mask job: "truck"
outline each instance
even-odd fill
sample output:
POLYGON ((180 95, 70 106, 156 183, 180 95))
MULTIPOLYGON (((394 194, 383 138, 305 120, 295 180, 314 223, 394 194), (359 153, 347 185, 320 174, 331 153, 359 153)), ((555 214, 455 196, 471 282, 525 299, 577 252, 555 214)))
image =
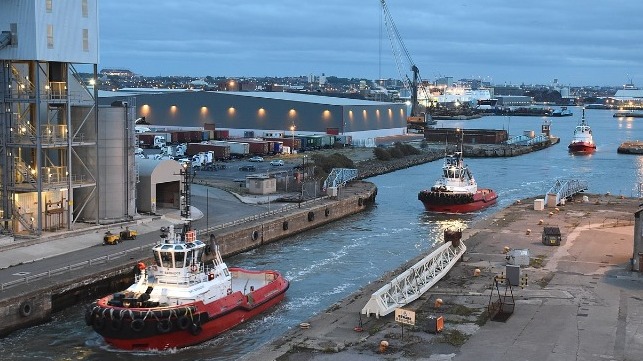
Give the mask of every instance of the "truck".
POLYGON ((279 138, 265 138, 265 140, 277 141, 282 143, 282 147, 288 147, 292 150, 297 150, 301 149, 301 141, 299 138, 287 137, 281 137, 279 138))
POLYGON ((211 166, 214 160, 214 151, 210 151, 206 152, 201 152, 194 155, 193 155, 191 159, 192 167, 196 170, 203 168, 205 168, 211 166))
POLYGON ((153 133, 142 133, 137 135, 140 147, 145 148, 160 148, 171 142, 171 133, 159 133, 155 132, 153 133))

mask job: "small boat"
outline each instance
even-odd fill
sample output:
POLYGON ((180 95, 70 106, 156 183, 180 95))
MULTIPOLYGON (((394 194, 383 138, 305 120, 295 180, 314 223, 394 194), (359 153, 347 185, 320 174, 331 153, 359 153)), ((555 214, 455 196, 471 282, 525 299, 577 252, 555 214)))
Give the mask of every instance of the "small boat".
POLYGON ((209 245, 196 239, 196 233, 184 227, 183 231, 175 233, 174 226, 161 228, 161 240, 152 250, 155 264, 148 266, 140 262, 135 268, 135 282, 125 290, 96 300, 88 309, 85 315, 85 322, 102 336, 107 344, 119 349, 130 350, 161 350, 185 347, 206 341, 260 314, 280 302, 285 296, 289 283, 279 272, 270 270, 259 271, 228 267, 222 260, 218 247, 212 239, 209 245), (212 260, 208 262, 201 261, 207 258, 212 260))
POLYGON ((573 114, 573 112, 572 112, 565 107, 561 107, 560 109, 553 110, 551 114, 552 117, 561 117, 572 116, 573 114))
POLYGON ((596 151, 596 146, 593 140, 592 131, 590 127, 585 120, 585 113, 583 108, 583 112, 581 120, 575 128, 573 138, 571 142, 568 146, 569 152, 576 153, 590 153, 596 151))
POLYGON ((462 152, 462 145, 460 145, 460 150, 445 156, 444 163, 442 170, 442 176, 435 183, 431 189, 419 191, 418 198, 422 203, 427 211, 443 213, 466 213, 480 210, 495 204, 498 196, 492 189, 478 189, 477 184, 469 169, 464 163, 462 152))

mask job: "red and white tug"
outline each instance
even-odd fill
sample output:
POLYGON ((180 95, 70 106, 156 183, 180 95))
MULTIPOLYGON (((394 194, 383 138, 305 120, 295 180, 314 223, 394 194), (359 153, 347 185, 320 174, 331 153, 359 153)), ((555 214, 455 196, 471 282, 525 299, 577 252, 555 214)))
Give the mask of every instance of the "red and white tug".
POLYGON ((154 265, 149 266, 139 263, 134 283, 125 290, 99 299, 91 305, 85 316, 86 323, 104 338, 107 344, 120 349, 133 350, 160 350, 189 346, 206 341, 265 311, 282 300, 290 284, 277 270, 256 271, 237 268, 228 268, 222 259, 217 246, 208 244, 196 239, 195 231, 174 232, 174 226, 161 229, 161 242, 153 247, 154 265), (201 262, 206 255, 212 262, 201 262))
POLYGON ((569 152, 576 153, 593 153, 596 149, 596 145, 593 140, 592 130, 585 120, 585 112, 583 108, 582 118, 580 122, 575 128, 573 138, 571 142, 568 147, 569 152))
POLYGON ((480 210, 495 204, 498 196, 492 189, 479 189, 473 176, 464 162, 462 153, 462 149, 451 154, 447 154, 444 160, 444 164, 442 168, 442 175, 430 189, 419 191, 418 198, 423 204, 427 211, 443 213, 466 213, 480 210))

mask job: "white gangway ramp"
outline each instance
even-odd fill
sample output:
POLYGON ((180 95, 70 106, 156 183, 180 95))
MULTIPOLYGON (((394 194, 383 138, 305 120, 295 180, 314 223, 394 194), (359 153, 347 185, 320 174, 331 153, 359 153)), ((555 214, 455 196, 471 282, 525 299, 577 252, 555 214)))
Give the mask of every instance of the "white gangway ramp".
POLYGON ((557 180, 547 193, 545 203, 548 206, 556 206, 561 204, 562 199, 565 199, 577 193, 584 191, 588 189, 588 182, 584 180, 569 179, 567 180, 557 180))
POLYGON ((440 280, 453 266, 461 257, 466 250, 466 246, 458 238, 457 242, 448 241, 443 244, 432 252, 427 256, 374 293, 360 313, 366 315, 375 314, 375 317, 384 316, 392 312, 396 309, 414 301, 422 295, 440 280), (454 247, 452 244, 458 244, 454 247))

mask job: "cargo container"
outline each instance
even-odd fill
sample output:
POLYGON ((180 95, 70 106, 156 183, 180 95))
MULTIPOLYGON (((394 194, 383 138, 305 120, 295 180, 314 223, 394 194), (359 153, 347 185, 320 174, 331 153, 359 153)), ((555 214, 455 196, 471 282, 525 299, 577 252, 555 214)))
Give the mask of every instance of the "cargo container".
POLYGON ((345 146, 351 146, 352 144, 352 136, 348 135, 336 135, 335 138, 335 143, 337 143, 341 144, 345 146))
POLYGON ((264 140, 250 139, 240 139, 239 141, 244 143, 248 143, 249 145, 249 150, 250 154, 257 155, 266 155, 270 153, 270 147, 269 142, 264 140))
POLYGON ((332 135, 339 135, 339 128, 327 128, 326 133, 332 135))
POLYGON ((272 140, 277 141, 282 143, 282 147, 285 146, 289 147, 292 150, 300 150, 301 148, 301 143, 302 145, 301 139, 297 138, 287 137, 283 137, 281 138, 264 138, 267 140, 272 140))
POLYGON ((225 129, 218 129, 220 130, 215 130, 213 136, 212 140, 225 140, 229 139, 229 130, 225 129))
POLYGON ((316 135, 295 135, 296 140, 297 138, 301 140, 301 149, 304 150, 311 150, 318 149, 322 148, 322 140, 320 136, 316 135))
POLYGON ((214 152, 214 159, 219 160, 227 160, 231 158, 230 148, 228 145, 220 144, 212 144, 192 143, 188 143, 186 153, 186 155, 191 156, 201 153, 214 152))
POLYGON ((229 146, 230 150, 230 155, 233 156, 238 156, 242 157, 246 156, 250 154, 249 145, 248 143, 240 142, 218 141, 210 141, 210 144, 218 144, 225 145, 229 146))
POLYGON ((171 142, 171 133, 153 132, 147 132, 145 133, 141 133, 137 134, 139 146, 143 148, 160 148, 171 142))

